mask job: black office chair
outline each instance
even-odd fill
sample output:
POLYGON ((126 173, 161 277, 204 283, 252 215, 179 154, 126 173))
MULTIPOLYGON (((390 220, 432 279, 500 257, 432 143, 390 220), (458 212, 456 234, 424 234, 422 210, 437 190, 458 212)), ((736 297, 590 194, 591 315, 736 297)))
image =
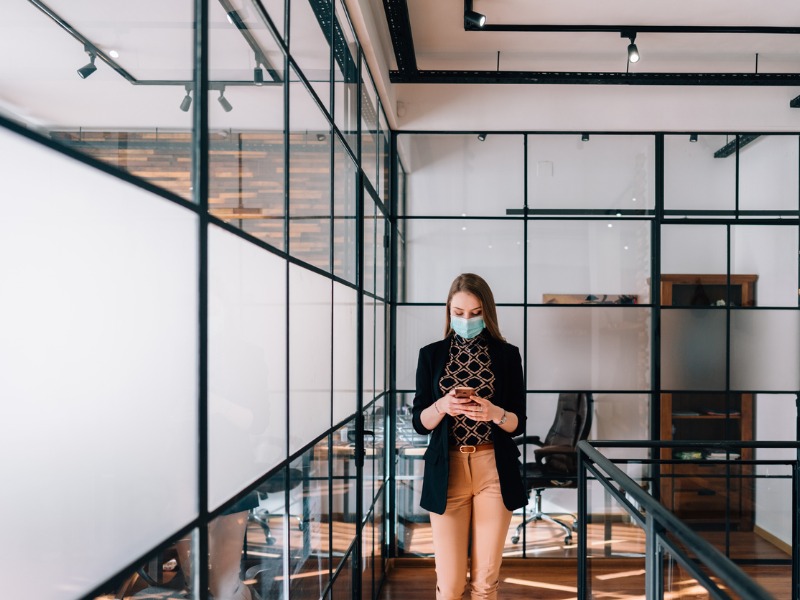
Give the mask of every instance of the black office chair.
POLYGON ((542 490, 553 488, 577 488, 577 457, 576 446, 578 441, 587 439, 592 426, 592 394, 585 392, 559 394, 555 419, 543 442, 539 436, 522 436, 515 439, 525 456, 529 457, 528 449, 532 446, 537 446, 532 455, 522 466, 522 473, 529 495, 532 489, 535 493, 533 513, 523 519, 511 539, 512 543, 518 543, 523 528, 530 522, 546 520, 556 524, 563 528, 566 534, 564 541, 567 545, 571 543, 572 533, 576 526, 577 516, 571 515, 573 519, 571 524, 542 511, 542 490))

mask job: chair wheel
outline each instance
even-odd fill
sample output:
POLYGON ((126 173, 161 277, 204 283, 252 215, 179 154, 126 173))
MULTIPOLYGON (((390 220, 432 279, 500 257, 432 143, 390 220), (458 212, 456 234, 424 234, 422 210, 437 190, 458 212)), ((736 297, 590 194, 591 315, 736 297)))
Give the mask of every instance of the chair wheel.
POLYGON ((519 536, 515 536, 517 535, 511 537, 511 541, 513 544, 517 544, 519 541, 519 536))
POLYGON ((564 544, 567 545, 571 545, 571 537, 565 537, 564 540, 564 544))
POLYGON ((276 540, 274 537, 270 536, 266 538, 266 544, 269 545, 274 545, 276 544, 276 540))

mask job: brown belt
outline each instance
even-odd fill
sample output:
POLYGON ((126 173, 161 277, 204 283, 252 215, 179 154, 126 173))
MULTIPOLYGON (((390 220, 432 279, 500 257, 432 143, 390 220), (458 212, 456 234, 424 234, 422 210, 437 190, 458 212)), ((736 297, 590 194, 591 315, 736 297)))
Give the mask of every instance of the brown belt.
POLYGON ((481 451, 490 450, 494 448, 494 443, 483 443, 485 444, 473 445, 455 445, 451 446, 451 451, 457 451, 464 454, 470 454, 481 451))

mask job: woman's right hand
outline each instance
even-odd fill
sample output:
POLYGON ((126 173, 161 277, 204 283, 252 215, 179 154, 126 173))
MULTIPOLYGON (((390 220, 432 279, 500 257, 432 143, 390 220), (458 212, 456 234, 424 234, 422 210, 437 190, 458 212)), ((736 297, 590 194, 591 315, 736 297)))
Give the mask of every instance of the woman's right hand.
POLYGON ((471 398, 465 397, 455 397, 455 390, 452 390, 434 402, 439 412, 454 416, 465 414, 464 405, 472 403, 471 398))

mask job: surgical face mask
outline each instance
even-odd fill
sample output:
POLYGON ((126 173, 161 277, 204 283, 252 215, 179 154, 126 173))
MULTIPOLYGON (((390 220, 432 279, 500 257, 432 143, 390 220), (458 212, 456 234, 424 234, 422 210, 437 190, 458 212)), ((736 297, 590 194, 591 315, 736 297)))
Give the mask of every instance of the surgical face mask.
POLYGON ((482 332, 485 327, 484 319, 480 316, 479 316, 468 319, 461 317, 451 315, 451 326, 455 333, 463 338, 468 339, 473 338, 482 332))

